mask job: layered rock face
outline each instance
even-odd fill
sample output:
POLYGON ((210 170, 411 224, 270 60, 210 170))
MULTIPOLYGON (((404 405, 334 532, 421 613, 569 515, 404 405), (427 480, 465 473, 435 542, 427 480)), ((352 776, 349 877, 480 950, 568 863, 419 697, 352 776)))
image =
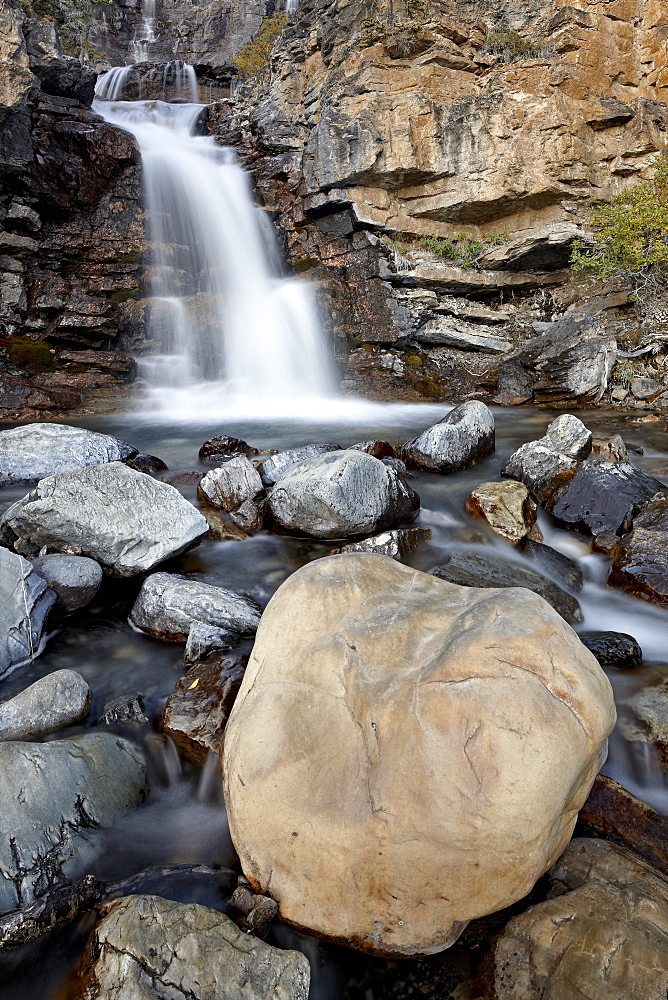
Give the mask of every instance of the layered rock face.
POLYGON ((64 410, 77 405, 85 388, 122 383, 134 377, 135 362, 105 350, 120 345, 120 334, 137 335, 142 328, 139 282, 144 245, 138 154, 130 136, 104 122, 89 110, 95 75, 74 59, 62 56, 54 26, 47 20, 26 19, 19 5, 4 3, 1 13, 0 60, 3 68, 0 80, 0 256, 0 415, 7 416, 64 410))
MULTIPOLYGON (((505 3, 502 11, 434 0, 406 0, 392 5, 306 0, 289 22, 274 52, 272 83, 258 105, 218 121, 222 139, 246 145, 266 206, 278 211, 296 266, 325 284, 324 298, 340 343, 363 348, 352 356, 348 375, 351 385, 395 393, 402 387, 430 397, 478 391, 499 395, 499 402, 593 400, 608 387, 618 339, 637 327, 638 319, 621 285, 596 296, 591 287, 575 287, 567 268, 574 239, 583 238, 584 207, 590 198, 609 198, 645 175, 664 144, 668 122, 661 6, 648 0, 602 5, 586 0, 577 9, 559 0, 538 6, 505 3), (570 316, 567 325, 523 356, 519 349, 563 312, 570 316)), ((667 334, 664 322, 654 314, 651 333, 667 334)))
POLYGON ((519 900, 565 848, 600 762, 600 753, 616 716, 610 686, 596 661, 545 600, 523 589, 481 590, 449 584, 379 555, 354 553, 317 560, 292 575, 277 591, 264 613, 242 685, 225 730, 223 773, 231 834, 247 878, 277 901, 281 918, 320 936, 383 955, 418 955, 439 952, 453 942, 469 920, 519 900))

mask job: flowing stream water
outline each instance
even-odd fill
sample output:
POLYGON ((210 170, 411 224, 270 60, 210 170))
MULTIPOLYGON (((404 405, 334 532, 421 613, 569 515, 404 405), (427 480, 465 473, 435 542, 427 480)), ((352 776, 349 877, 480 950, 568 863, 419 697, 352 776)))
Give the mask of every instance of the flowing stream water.
MULTIPOLYGON (((151 327, 162 339, 162 355, 147 369, 153 382, 147 405, 130 414, 88 418, 77 423, 127 439, 141 451, 160 456, 169 466, 168 479, 197 505, 196 477, 207 469, 198 460, 199 445, 214 434, 237 435, 261 449, 283 449, 312 441, 334 441, 345 447, 368 438, 406 439, 443 417, 448 405, 385 405, 337 398, 334 373, 307 286, 278 273, 245 176, 230 153, 197 132, 200 105, 101 101, 95 107, 109 121, 133 132, 141 148, 152 251, 151 327)), ((145 746, 151 765, 150 791, 144 803, 101 834, 85 868, 103 879, 118 879, 159 864, 234 863, 215 757, 202 769, 181 762, 173 747, 145 724, 131 735, 145 746)), ((60 621, 41 656, 3 681, 2 699, 11 697, 39 678, 63 666, 78 670, 89 683, 95 696, 88 718, 56 736, 100 729, 101 708, 111 699, 142 694, 153 724, 184 669, 181 644, 158 640, 131 628, 127 618, 141 580, 107 580, 92 605, 60 621)), ((465 513, 465 497, 481 482, 498 479, 505 460, 523 442, 541 436, 556 411, 496 409, 497 452, 470 469, 446 476, 416 473, 411 482, 423 502, 417 524, 431 529, 432 537, 406 560, 416 568, 429 572, 457 548, 484 551, 513 562, 525 558, 465 513)), ((665 673, 668 619, 666 611, 606 587, 607 557, 591 554, 588 539, 558 528, 545 515, 540 523, 547 543, 579 562, 586 582, 577 596, 585 618, 576 630, 609 629, 631 633, 643 646, 644 666, 631 671, 607 670, 620 704, 643 685, 657 682, 665 673)), ((195 549, 170 561, 165 569, 248 594, 264 606, 283 581, 300 566, 331 551, 332 545, 260 532, 242 541, 204 541, 195 549)), ((86 922, 1 961, 2 1000, 57 1000, 62 997, 91 925, 86 922)), ((374 985, 392 966, 315 942, 279 926, 273 939, 283 945, 302 948, 311 961, 314 979, 311 997, 322 1000, 380 1000, 383 988, 374 985)), ((617 731, 605 770, 660 812, 668 814, 668 785, 651 743, 627 740, 617 731)), ((668 483, 668 435, 655 425, 599 410, 579 414, 592 430, 623 434, 637 466, 668 483)), ((208 885, 163 883, 158 878, 150 891, 225 909, 227 899, 208 885)), ((19 487, 0 493, 1 510, 25 493, 19 487)))

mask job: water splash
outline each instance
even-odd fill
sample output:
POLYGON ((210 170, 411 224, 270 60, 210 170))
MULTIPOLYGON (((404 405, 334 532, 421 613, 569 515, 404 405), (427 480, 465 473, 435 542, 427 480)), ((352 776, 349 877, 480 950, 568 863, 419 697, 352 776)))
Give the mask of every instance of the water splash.
POLYGON ((227 405, 275 410, 308 400, 311 407, 324 398, 334 398, 334 369, 307 283, 279 275, 275 264, 276 254, 253 200, 247 174, 238 166, 233 151, 217 146, 211 137, 196 134, 202 105, 149 102, 95 103, 95 110, 108 121, 132 132, 140 145, 151 254, 151 283, 150 336, 162 346, 160 355, 152 360, 146 376, 153 381, 152 401, 173 415, 201 414, 205 396, 214 407, 222 397, 227 405))

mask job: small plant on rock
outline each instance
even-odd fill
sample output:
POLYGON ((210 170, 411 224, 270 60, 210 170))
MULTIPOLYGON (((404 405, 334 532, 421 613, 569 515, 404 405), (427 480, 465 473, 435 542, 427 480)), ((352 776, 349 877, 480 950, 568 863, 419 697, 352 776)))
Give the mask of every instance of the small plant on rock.
POLYGON ((502 62, 509 63, 526 59, 552 57, 555 53, 555 49, 548 40, 541 36, 523 36, 515 31, 487 33, 481 52, 499 56, 502 62))
POLYGON ((267 80, 269 73, 271 52, 276 41, 288 21, 288 15, 284 13, 278 13, 264 19, 258 33, 252 41, 243 46, 235 58, 235 63, 240 77, 247 79, 253 78, 259 81, 267 80))

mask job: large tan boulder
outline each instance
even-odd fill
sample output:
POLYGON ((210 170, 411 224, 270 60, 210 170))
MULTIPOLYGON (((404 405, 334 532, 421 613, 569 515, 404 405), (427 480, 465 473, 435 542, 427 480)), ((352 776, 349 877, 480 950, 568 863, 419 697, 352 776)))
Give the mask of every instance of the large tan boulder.
POLYGON ((382 955, 420 955, 438 952, 453 943, 467 921, 505 906, 522 897, 565 848, 598 768, 601 751, 616 718, 611 688, 598 662, 545 600, 524 589, 478 589, 453 585, 378 555, 355 553, 323 558, 302 568, 281 586, 264 612, 248 667, 225 732, 223 771, 231 834, 249 881, 276 899, 283 920, 323 937, 382 955))

